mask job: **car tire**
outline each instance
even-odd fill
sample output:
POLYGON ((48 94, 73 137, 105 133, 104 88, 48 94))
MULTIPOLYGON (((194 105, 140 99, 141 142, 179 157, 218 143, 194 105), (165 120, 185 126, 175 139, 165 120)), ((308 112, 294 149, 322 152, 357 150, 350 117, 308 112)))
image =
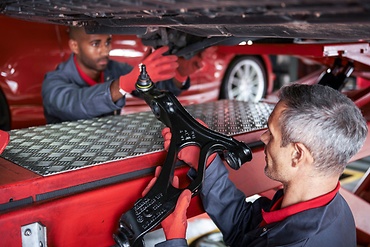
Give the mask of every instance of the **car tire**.
POLYGON ((226 72, 221 86, 220 95, 220 99, 233 99, 243 101, 259 102, 266 94, 268 82, 267 81, 266 70, 264 65, 259 57, 255 56, 238 56, 232 60, 226 72))
POLYGON ((5 131, 9 131, 11 128, 10 113, 6 98, 2 91, 0 89, 0 125, 0 129, 5 131))

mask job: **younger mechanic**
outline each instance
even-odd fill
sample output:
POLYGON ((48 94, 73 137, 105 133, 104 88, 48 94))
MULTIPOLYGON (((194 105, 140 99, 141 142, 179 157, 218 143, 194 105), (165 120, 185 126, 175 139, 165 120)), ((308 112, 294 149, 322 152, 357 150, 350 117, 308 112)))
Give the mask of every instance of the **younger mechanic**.
MULTIPOLYGON (((209 161, 200 195, 205 209, 222 233, 227 246, 237 246, 264 247, 268 246, 311 247, 323 246, 328 247, 356 247, 356 228, 350 208, 338 191, 340 187, 339 178, 350 158, 357 153, 362 146, 367 135, 367 124, 360 111, 351 100, 339 92, 329 87, 320 85, 293 85, 282 88, 279 101, 268 120, 268 130, 260 137, 265 146, 265 176, 282 183, 283 188, 276 193, 272 200, 262 197, 253 203, 245 201, 245 195, 229 180, 227 171, 221 159, 217 156, 209 161)), ((186 221, 186 211, 190 201, 191 194, 189 190, 184 190, 179 199, 175 210, 169 217, 171 225, 166 218, 162 223, 167 241, 157 244, 156 247, 178 246, 188 246, 185 239, 186 221)), ((197 170, 198 155, 193 150, 199 150, 193 147, 186 147, 179 154, 179 158, 197 170)), ((167 127, 162 133, 165 139, 165 149, 169 145, 171 134, 167 127)))
MULTIPOLYGON (((70 34, 69 44, 72 54, 66 62, 59 64, 56 70, 46 74, 42 87, 42 92, 44 111, 47 123, 58 123, 64 121, 70 121, 82 119, 88 119, 108 115, 117 114, 125 104, 125 95, 135 90, 135 84, 139 75, 139 65, 132 67, 127 64, 123 64, 109 59, 109 53, 111 49, 111 35, 105 34, 87 34, 83 27, 70 27, 70 34)), ((168 51, 168 47, 161 47, 150 54, 146 54, 143 58, 142 63, 146 65, 146 68, 151 78, 156 84, 157 88, 169 90, 176 95, 180 94, 182 90, 186 90, 190 85, 189 75, 201 67, 200 57, 196 56, 188 60, 180 60, 174 55, 165 56, 164 53, 168 51)))

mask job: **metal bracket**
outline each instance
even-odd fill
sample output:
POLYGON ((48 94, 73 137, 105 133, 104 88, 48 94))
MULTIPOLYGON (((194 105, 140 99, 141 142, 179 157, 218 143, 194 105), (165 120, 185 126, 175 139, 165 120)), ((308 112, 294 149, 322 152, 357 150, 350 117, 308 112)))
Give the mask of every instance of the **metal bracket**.
POLYGON ((36 222, 21 227, 22 245, 22 247, 47 247, 47 242, 46 227, 41 224, 41 223, 36 222))

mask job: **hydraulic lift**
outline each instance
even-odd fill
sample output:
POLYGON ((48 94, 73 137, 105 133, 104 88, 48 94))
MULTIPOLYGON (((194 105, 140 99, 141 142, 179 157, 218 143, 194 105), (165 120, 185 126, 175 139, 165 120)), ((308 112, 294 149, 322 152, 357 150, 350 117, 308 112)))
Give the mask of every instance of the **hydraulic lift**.
MULTIPOLYGON (((155 118, 150 111, 122 116, 116 116, 10 131, 10 142, 1 155, 0 163, 1 175, 0 213, 1 231, 6 233, 2 238, 3 246, 21 246, 25 232, 21 232, 21 226, 38 223, 46 227, 48 246, 93 246, 97 243, 101 246, 112 246, 114 242, 112 236, 118 226, 119 216, 131 208, 153 175, 155 167, 164 163, 166 155, 160 134, 164 125, 155 118)), ((273 108, 273 104, 263 103, 254 104, 234 101, 219 101, 186 107, 191 114, 207 123, 211 129, 230 135, 250 145, 256 151, 253 160, 262 162, 264 155, 256 150, 264 148, 255 144, 266 125, 267 119, 273 108)), ((249 189, 249 195, 277 186, 276 182, 256 181, 252 180, 242 185, 249 189)), ((263 167, 247 163, 245 169, 255 177, 263 176, 263 167)), ((196 196, 192 202, 189 217, 199 214, 203 211, 196 196)), ((187 179, 185 175, 188 168, 179 166, 176 171, 183 182, 187 179)))
MULTIPOLYGON (((0 157, 0 216, 1 246, 65 246, 114 246, 115 242, 112 236, 116 232, 121 215, 131 209, 152 177, 156 166, 164 164, 167 154, 163 149, 163 140, 160 134, 165 125, 154 116, 152 112, 142 112, 121 116, 114 116, 9 131, 10 139, 0 157)), ((245 164, 237 171, 226 165, 230 172, 230 177, 241 190, 248 196, 258 193, 269 197, 280 184, 267 178, 264 174, 264 161, 263 146, 259 139, 266 127, 266 121, 274 106, 273 102, 252 103, 227 100, 222 100, 203 104, 186 106, 186 110, 195 118, 203 120, 211 130, 230 136, 250 147, 254 158, 245 164)), ((310 46, 310 54, 334 63, 335 58, 340 57, 353 63, 355 68, 370 66, 367 57, 369 43, 362 42, 354 44, 318 44, 310 46)), ((352 193, 342 190, 354 213, 360 243, 370 244, 370 223, 367 219, 370 205, 359 193, 352 193)), ((370 89, 366 88, 349 95, 361 109, 368 122, 370 129, 370 89)), ((192 200, 188 213, 189 218, 204 212, 199 199, 196 195, 192 200)), ((186 185, 188 166, 176 165, 175 173, 186 185)), ((353 160, 360 159, 370 154, 370 139, 367 138, 365 145, 353 160)), ((276 46, 270 44, 263 53, 272 54, 276 46)), ((239 53, 252 53, 251 47, 240 47, 239 53)), ((298 51, 307 51, 303 43, 300 49, 292 47, 295 55, 300 55, 298 51)), ((314 83, 314 79, 307 77, 302 83, 314 83)), ((361 188, 364 195, 370 189, 368 185, 361 188)), ((7 135, 2 133, 0 139, 7 143, 7 135)), ((226 52, 233 47, 222 47, 226 52)), ((276 54, 282 54, 281 50, 276 50, 276 54)))

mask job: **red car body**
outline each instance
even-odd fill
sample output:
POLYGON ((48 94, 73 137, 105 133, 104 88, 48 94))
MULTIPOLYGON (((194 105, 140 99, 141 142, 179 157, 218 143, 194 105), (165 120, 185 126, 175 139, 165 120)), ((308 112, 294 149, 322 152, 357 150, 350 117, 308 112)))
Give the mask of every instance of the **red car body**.
MULTIPOLYGON (((41 87, 45 73, 55 69, 58 64, 66 60, 70 54, 68 39, 67 26, 31 22, 0 16, 0 28, 4 37, 0 41, 1 52, 0 61, 0 97, 2 92, 5 97, 4 103, 0 100, 0 112, 5 111, 3 118, 10 118, 11 129, 16 129, 45 124, 41 94, 41 87)), ((192 86, 178 98, 183 105, 207 102, 219 99, 220 87, 228 65, 238 54, 225 52, 219 52, 217 50, 203 59, 204 67, 191 76, 192 86)), ((131 35, 113 35, 111 58, 123 62, 131 64, 137 64, 143 54, 145 47, 137 36, 131 35)), ((143 110, 149 110, 144 101, 130 96, 122 113, 131 113, 143 110)), ((269 86, 266 93, 272 92, 274 78, 268 55, 259 56, 264 65, 269 86)))

